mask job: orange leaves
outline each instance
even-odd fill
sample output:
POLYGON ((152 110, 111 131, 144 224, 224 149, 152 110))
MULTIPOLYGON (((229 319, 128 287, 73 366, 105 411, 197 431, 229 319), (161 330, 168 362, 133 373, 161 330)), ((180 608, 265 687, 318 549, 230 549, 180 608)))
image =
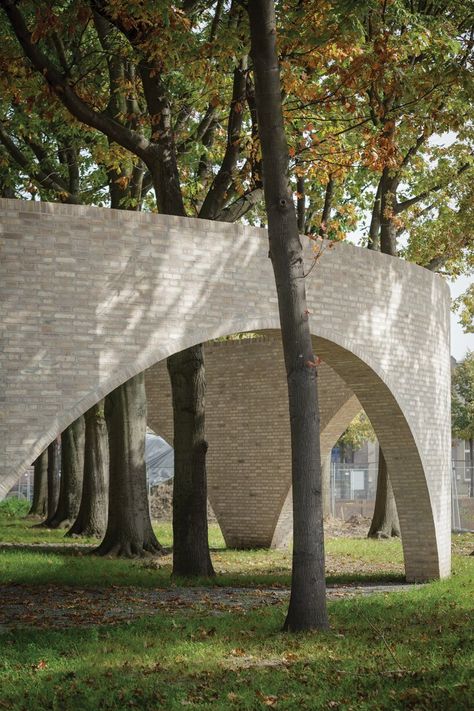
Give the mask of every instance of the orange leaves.
POLYGON ((33 665, 32 666, 33 671, 41 671, 47 668, 48 665, 47 664, 44 660, 40 660, 37 664, 33 665))
POLYGON ((274 707, 276 706, 278 701, 278 697, 274 695, 267 695, 262 692, 258 690, 255 695, 260 699, 264 706, 270 707, 274 707))
POLYGON ((125 190, 128 186, 130 180, 130 176, 122 176, 114 181, 121 189, 121 190, 125 190))

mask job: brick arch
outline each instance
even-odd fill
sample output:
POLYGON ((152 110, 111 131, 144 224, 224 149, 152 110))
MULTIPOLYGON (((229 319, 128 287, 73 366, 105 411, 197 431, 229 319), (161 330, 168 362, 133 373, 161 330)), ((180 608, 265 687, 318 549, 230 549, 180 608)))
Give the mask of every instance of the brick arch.
MULTIPOLYGON (((246 226, 87 207, 8 200, 0 200, 0 315, 5 342, 0 357, 0 495, 60 430, 121 382, 169 355, 192 344, 240 331, 277 330, 278 322, 277 305, 265 231, 246 226)), ((449 460, 450 442, 449 393, 449 292, 440 278, 418 267, 387 256, 344 244, 324 253, 306 283, 313 331, 317 335, 316 350, 352 388, 372 421, 384 449, 400 511, 407 575, 411 579, 425 579, 448 575, 450 566, 449 460)))
MULTIPOLYGON (((205 343, 206 379, 206 434, 209 445, 207 457, 208 496, 228 546, 239 548, 268 547, 283 535, 278 524, 281 510, 291 484, 291 453, 289 437, 288 400, 280 332, 259 332, 258 337, 205 343)), ((361 407, 342 379, 325 363, 318 368, 322 451, 328 450, 361 407)), ((160 362, 146 371, 148 421, 153 430, 172 443, 173 437, 173 423, 170 385, 165 362, 160 362)))

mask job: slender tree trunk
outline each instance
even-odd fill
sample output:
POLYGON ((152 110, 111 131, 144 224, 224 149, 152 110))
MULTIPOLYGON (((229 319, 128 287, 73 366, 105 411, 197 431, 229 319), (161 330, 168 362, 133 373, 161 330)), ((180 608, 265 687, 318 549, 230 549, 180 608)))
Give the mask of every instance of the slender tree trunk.
POLYGON ((87 411, 84 416, 85 424, 85 443, 83 487, 80 508, 76 519, 66 536, 85 536, 102 538, 105 532, 107 523, 108 469, 108 452, 107 429, 104 412, 104 401, 102 400, 87 411))
POLYGON ((206 455, 208 446, 205 437, 205 385, 203 349, 200 345, 181 352, 168 360, 168 366, 172 388, 174 427, 174 450, 173 537, 173 576, 214 576, 208 542, 206 455))
POLYGON ((59 495, 57 508, 53 516, 48 518, 47 526, 51 528, 69 528, 76 517, 79 509, 81 498, 84 461, 84 419, 82 415, 70 425, 61 435, 61 473, 59 495))
POLYGON ((283 121, 278 57, 276 49, 276 20, 273 0, 251 0, 248 5, 255 79, 257 109, 262 149, 265 199, 269 233, 270 253, 276 282, 283 347, 288 387, 291 435, 294 533, 291 598, 284 629, 290 631, 328 628, 326 601, 319 431, 320 430, 316 372, 306 302, 303 256, 292 193, 288 179, 288 150, 283 121))
POLYGON ((368 535, 369 538, 389 538, 393 536, 400 537, 400 530, 397 510, 392 487, 389 479, 384 454, 379 446, 379 458, 376 496, 374 513, 368 535))
POLYGON ((303 176, 299 175, 297 178, 297 217, 298 229, 301 235, 305 233, 306 217, 305 184, 305 180, 303 176))
POLYGON ((324 204, 322 213, 321 217, 321 221, 319 231, 319 236, 325 238, 327 235, 330 220, 333 196, 334 192, 334 188, 335 184, 332 176, 330 176, 326 187, 324 204))
POLYGON ((144 374, 141 373, 117 388, 105 398, 105 414, 107 422, 109 445, 109 508, 107 529, 103 541, 94 552, 99 555, 111 555, 127 557, 143 556, 149 554, 160 554, 164 551, 156 538, 152 528, 149 511, 145 459, 146 414, 146 400, 144 374))
POLYGON ((397 185, 396 179, 390 176, 389 168, 385 167, 383 171, 381 182, 380 207, 380 250, 386 254, 397 256, 397 229, 394 221, 395 211, 395 193, 397 185))
POLYGON ((378 184, 373 206, 369 230, 368 249, 376 251, 380 251, 380 235, 381 213, 381 195, 382 177, 378 184))
POLYGON ((59 436, 48 446, 47 483, 47 506, 48 516, 44 522, 38 525, 48 527, 49 525, 49 518, 53 516, 57 508, 59 493, 59 469, 60 457, 59 436))
POLYGON ((31 507, 28 514, 30 516, 37 516, 43 518, 47 515, 48 481, 48 451, 47 449, 34 461, 34 474, 33 499, 31 507))

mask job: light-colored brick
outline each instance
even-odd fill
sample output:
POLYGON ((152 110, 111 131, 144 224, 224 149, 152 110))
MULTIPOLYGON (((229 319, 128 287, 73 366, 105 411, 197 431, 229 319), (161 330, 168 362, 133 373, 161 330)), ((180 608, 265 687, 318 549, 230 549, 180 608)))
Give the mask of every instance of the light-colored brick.
MULTIPOLYGON (((21 350, 0 353, 0 497, 57 433, 116 386, 170 354, 193 344, 236 332, 257 331, 272 336, 278 329, 278 311, 265 231, 245 226, 87 207, 0 200, 0 302, 3 345, 21 350), (75 358, 73 367, 66 367, 61 358, 72 353, 75 358), (67 271, 56 271, 57 259, 67 259, 67 271)), ((423 269, 388 256, 342 244, 326 251, 306 282, 316 352, 342 377, 369 415, 385 453, 399 509, 407 576, 411 581, 446 576, 450 570, 450 435, 449 290, 439 277, 423 269)), ((249 491, 258 491, 257 480, 249 481, 249 491)))

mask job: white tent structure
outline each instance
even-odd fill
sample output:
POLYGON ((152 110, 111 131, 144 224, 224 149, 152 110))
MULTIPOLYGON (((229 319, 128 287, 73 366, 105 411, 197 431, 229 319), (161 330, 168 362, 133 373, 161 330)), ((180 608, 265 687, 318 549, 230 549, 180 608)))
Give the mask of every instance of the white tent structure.
POLYGON ((148 487, 153 487, 174 477, 174 449, 161 437, 148 430, 146 434, 145 453, 148 487))

